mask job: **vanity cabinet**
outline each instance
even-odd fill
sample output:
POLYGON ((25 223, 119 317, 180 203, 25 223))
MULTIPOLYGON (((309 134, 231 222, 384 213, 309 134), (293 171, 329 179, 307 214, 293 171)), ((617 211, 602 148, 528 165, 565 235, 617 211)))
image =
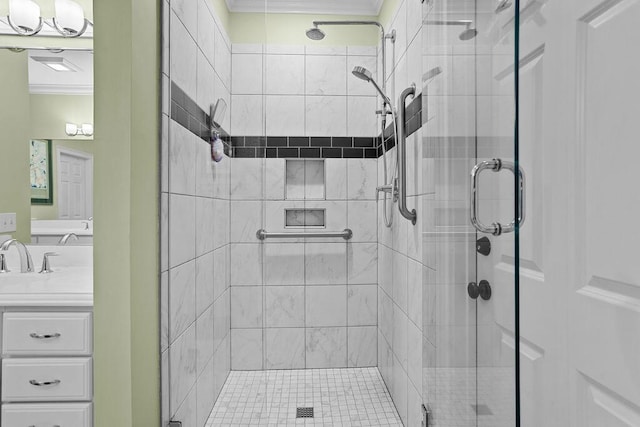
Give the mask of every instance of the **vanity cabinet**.
POLYGON ((0 396, 2 401, 0 420, 1 427, 14 427, 48 425, 92 427, 92 398, 93 394, 92 371, 92 313, 86 309, 70 308, 28 308, 13 307, 2 310, 2 371, 0 396))

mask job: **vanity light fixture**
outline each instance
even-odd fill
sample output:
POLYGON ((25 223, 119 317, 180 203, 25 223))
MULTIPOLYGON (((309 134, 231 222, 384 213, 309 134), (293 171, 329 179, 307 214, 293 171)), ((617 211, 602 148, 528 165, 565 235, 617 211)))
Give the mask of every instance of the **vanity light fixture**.
POLYGON ((78 125, 70 123, 66 123, 65 129, 65 133, 69 136, 76 136, 79 134, 85 136, 92 136, 94 131, 92 124, 85 123, 78 125))
POLYGON ((9 13, 6 18, 8 23, 15 32, 21 35, 30 36, 37 34, 42 28, 43 24, 43 20, 40 14, 40 7, 34 0, 10 0, 9 5, 9 13))
MULTIPOLYGON (((92 22, 85 18, 85 14, 81 5, 72 0, 55 0, 54 6, 55 10, 55 16, 50 19, 43 19, 40 15, 40 6, 33 0, 9 0, 9 13, 6 17, 6 22, 18 35, 31 36, 38 34, 42 29, 45 23, 52 28, 63 37, 68 38, 73 38, 82 36, 86 31, 89 26, 93 26, 92 22)), ((46 36, 52 36, 51 32, 47 32, 46 36)))
POLYGON ((63 37, 68 37, 72 38, 81 36, 86 30, 88 26, 93 24, 85 18, 83 9, 80 5, 72 0, 55 0, 55 12, 56 16, 52 18, 53 26, 63 37))

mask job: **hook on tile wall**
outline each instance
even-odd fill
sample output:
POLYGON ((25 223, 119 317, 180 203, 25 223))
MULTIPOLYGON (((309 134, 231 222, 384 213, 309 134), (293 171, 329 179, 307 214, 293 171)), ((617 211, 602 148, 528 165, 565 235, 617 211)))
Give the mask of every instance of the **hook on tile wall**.
POLYGON ((219 97, 215 104, 210 104, 210 128, 211 134, 210 136, 212 140, 220 137, 221 126, 219 125, 222 121, 226 112, 227 104, 225 100, 219 97))

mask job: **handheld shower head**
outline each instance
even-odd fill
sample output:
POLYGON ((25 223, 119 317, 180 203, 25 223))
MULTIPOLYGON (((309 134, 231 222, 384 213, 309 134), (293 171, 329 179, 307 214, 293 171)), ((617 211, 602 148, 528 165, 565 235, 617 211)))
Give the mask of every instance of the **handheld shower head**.
POLYGON ((368 82, 372 80, 372 75, 370 71, 365 68, 360 66, 357 66, 353 69, 352 74, 360 79, 365 81, 368 82))
POLYGON ((311 28, 306 31, 306 35, 309 39, 317 41, 324 39, 326 35, 326 33, 320 29, 316 27, 312 27, 314 28, 311 28))
POLYGON ((433 68, 432 68, 423 74, 422 79, 423 82, 427 82, 434 78, 440 74, 442 73, 442 71, 441 67, 437 66, 433 68))
POLYGON ((360 66, 355 66, 351 73, 358 78, 367 82, 370 82, 381 96, 387 105, 392 106, 391 100, 389 98, 380 87, 373 78, 371 72, 365 68, 360 66))

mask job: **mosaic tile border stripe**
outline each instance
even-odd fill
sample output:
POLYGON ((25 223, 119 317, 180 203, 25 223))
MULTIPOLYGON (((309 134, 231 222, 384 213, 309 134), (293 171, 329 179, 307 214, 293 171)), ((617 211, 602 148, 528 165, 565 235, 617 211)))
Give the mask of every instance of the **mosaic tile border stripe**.
MULTIPOLYGON (((226 131, 222 130, 221 137, 225 144, 225 154, 231 157, 253 158, 379 158, 383 153, 383 145, 380 137, 330 137, 278 136, 230 136, 226 131)), ((203 140, 209 142, 210 117, 175 83, 171 81, 171 118, 203 140)), ((419 130, 423 123, 422 104, 422 97, 419 93, 406 108, 406 124, 407 137, 419 130)), ((395 139, 391 127, 387 127, 384 133, 384 145, 388 151, 395 146, 395 139)))
MULTIPOLYGON (((314 137, 284 136, 233 136, 230 141, 233 148, 234 157, 252 158, 377 158, 381 156, 383 152, 381 137, 314 137)), ((420 93, 406 108, 406 125, 407 136, 411 135, 422 127, 422 97, 420 93)), ((391 126, 385 130, 385 146, 388 151, 395 146, 395 140, 391 126)))
MULTIPOLYGON (((172 119, 206 142, 210 141, 209 131, 211 120, 209 115, 199 107, 197 103, 192 99, 175 83, 171 81, 171 119, 172 119)), ((221 130, 220 134, 224 144, 224 151, 227 156, 231 156, 232 152, 230 142, 230 137, 226 131, 221 130)))
POLYGON ((378 138, 368 137, 287 137, 281 136, 275 137, 235 136, 231 138, 231 143, 235 157, 254 158, 377 158, 377 152, 378 138))

